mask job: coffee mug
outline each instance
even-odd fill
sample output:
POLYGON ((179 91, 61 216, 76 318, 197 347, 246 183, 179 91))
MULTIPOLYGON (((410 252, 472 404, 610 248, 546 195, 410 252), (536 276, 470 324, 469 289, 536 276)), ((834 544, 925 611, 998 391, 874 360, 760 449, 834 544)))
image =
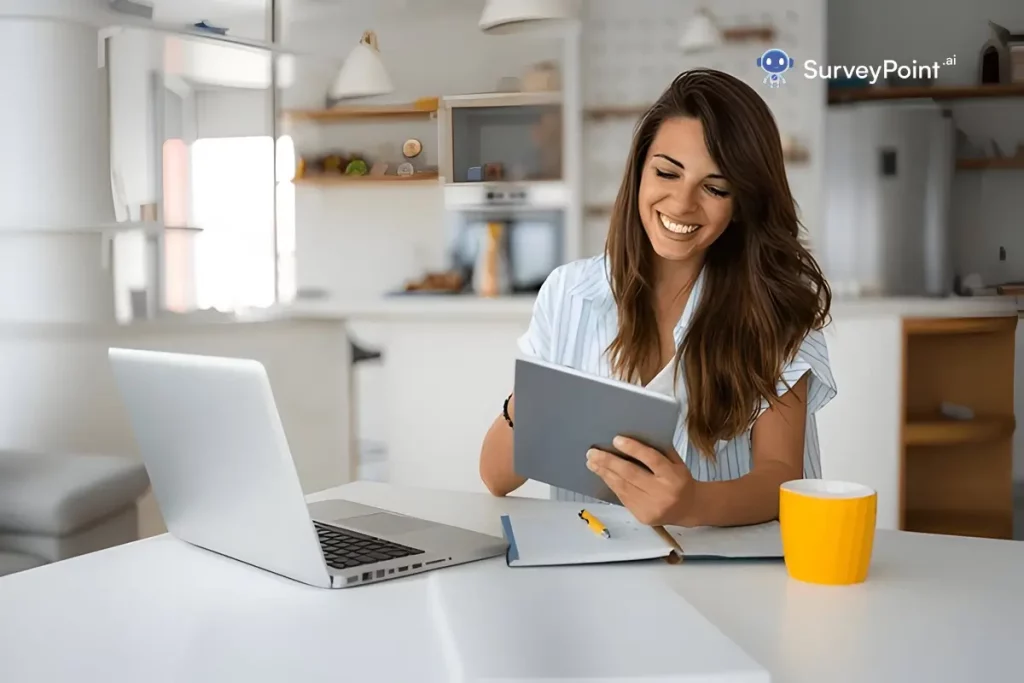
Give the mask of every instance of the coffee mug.
POLYGON ((848 482, 812 479, 789 481, 780 487, 780 507, 779 516, 785 565, 791 578, 810 583, 830 585, 849 585, 866 581, 872 554, 876 520, 877 493, 868 486, 848 482))

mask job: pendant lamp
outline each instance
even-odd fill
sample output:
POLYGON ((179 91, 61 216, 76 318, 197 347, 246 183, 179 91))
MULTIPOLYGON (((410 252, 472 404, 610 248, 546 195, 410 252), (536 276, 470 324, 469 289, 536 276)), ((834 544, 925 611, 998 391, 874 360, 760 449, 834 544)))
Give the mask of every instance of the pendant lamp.
POLYGON ((386 94, 393 92, 394 88, 380 55, 376 36, 373 31, 366 31, 348 56, 332 84, 329 93, 331 99, 340 100, 386 94))
POLYGON ((534 30, 543 26, 565 22, 576 18, 576 2, 572 0, 487 0, 479 22, 480 29, 487 33, 496 35, 516 33, 534 30))
POLYGON ((709 50, 720 46, 723 42, 722 32, 708 10, 702 8, 696 12, 686 25, 679 41, 679 46, 684 52, 693 53, 709 50))

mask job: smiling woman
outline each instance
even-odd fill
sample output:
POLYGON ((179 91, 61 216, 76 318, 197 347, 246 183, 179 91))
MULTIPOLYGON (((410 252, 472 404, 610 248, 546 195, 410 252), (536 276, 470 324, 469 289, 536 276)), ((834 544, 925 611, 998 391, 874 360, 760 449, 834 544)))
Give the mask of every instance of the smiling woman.
MULTIPOLYGON (((650 524, 725 525, 757 523, 777 516, 780 484, 788 480, 821 476, 815 413, 836 395, 822 329, 828 318, 831 295, 823 275, 801 240, 796 208, 788 183, 778 129, 766 104, 746 83, 719 71, 697 70, 682 73, 640 120, 613 212, 604 256, 565 265, 551 274, 540 292, 529 328, 519 342, 522 353, 598 375, 620 378, 677 397, 682 405, 672 452, 662 453, 627 439, 615 447, 647 465, 647 469, 603 451, 587 453, 589 468, 602 478, 639 520, 650 524)), ((481 476, 491 492, 502 496, 524 483, 513 470, 512 451, 515 399, 512 395, 485 438, 480 459, 481 476)), ((583 500, 573 492, 557 491, 555 497, 583 500)))

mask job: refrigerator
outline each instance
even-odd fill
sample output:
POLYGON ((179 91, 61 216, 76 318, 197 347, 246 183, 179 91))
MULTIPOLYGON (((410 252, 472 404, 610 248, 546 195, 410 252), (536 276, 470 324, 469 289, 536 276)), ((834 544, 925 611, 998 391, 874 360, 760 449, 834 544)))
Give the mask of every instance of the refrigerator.
POLYGON ((951 258, 951 216, 950 197, 955 167, 956 128, 949 112, 931 100, 856 103, 830 106, 826 114, 824 232, 821 240, 822 266, 837 296, 947 296, 953 292, 954 273, 951 258))

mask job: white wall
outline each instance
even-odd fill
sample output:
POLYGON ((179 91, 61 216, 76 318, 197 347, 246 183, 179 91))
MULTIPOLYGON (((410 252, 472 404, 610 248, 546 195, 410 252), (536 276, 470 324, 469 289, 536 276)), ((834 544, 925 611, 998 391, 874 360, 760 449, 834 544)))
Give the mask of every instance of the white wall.
POLYGON ((0 86, 6 106, 0 108, 0 129, 4 136, 4 153, 0 161, 0 323, 113 320, 112 276, 101 264, 102 241, 95 229, 114 221, 110 190, 108 108, 106 72, 97 66, 97 30, 75 23, 5 17, 8 10, 17 14, 18 6, 3 2, 0 12, 0 86))
MULTIPOLYGON (((958 0, 933 0, 925 5, 918 0, 830 0, 828 7, 828 57, 831 64, 876 64, 887 58, 906 64, 912 60, 929 61, 956 54, 956 65, 940 69, 937 82, 945 84, 974 84, 978 82, 978 53, 989 36, 988 19, 1016 32, 1024 32, 1024 4, 1018 0, 978 0, 969 3, 958 0)), ((1021 228, 1021 217, 1024 213, 1024 170, 959 171, 954 180, 953 201, 954 263, 962 273, 978 272, 989 283, 1024 279, 1024 232, 1021 228), (999 262, 999 246, 1005 246, 1008 260, 999 262)), ((1024 99, 961 101, 952 106, 957 125, 973 140, 992 139, 1011 156, 1017 144, 1024 144, 1024 99)))
POLYGON ((264 90, 232 89, 211 89, 197 91, 195 95, 196 102, 197 138, 266 136, 271 134, 273 129, 270 105, 271 100, 269 92, 264 90))
MULTIPOLYGON (((790 166, 788 175, 791 187, 812 242, 823 215, 820 202, 825 104, 824 83, 795 78, 783 88, 772 90, 761 84, 764 76, 755 59, 766 49, 763 44, 729 45, 705 54, 686 55, 676 46, 685 23, 702 3, 693 1, 643 0, 587 0, 583 39, 584 103, 590 106, 644 106, 652 103, 680 72, 694 67, 708 67, 726 71, 755 87, 768 103, 783 134, 794 135, 810 151, 810 163, 790 166)), ((770 23, 777 27, 778 38, 773 46, 803 57, 825 54, 824 0, 788 0, 766 3, 755 0, 730 0, 711 3, 710 8, 723 27, 770 23)), ((584 169, 586 203, 606 206, 614 200, 622 175, 635 119, 621 119, 587 122, 584 129, 584 169)), ((585 226, 584 237, 590 253, 600 252, 607 230, 607 216, 591 217, 585 226)))
MULTIPOLYGON (((143 30, 126 30, 108 39, 110 94, 111 162, 114 174, 120 178, 128 205, 132 207, 132 218, 138 220, 137 205, 158 201, 155 171, 156 155, 153 74, 155 64, 153 35, 143 30)), ((128 219, 121 206, 117 206, 119 221, 128 219)))
POLYGON ((977 79, 977 56, 982 45, 989 37, 987 21, 991 20, 1017 32, 1024 30, 1024 6, 1017 0, 976 0, 972 2, 957 0, 933 0, 924 5, 917 0, 828 0, 828 57, 831 64, 877 64, 883 59, 894 59, 905 64, 914 59, 929 61, 952 54, 957 55, 957 66, 940 70, 939 83, 975 83, 977 79))

